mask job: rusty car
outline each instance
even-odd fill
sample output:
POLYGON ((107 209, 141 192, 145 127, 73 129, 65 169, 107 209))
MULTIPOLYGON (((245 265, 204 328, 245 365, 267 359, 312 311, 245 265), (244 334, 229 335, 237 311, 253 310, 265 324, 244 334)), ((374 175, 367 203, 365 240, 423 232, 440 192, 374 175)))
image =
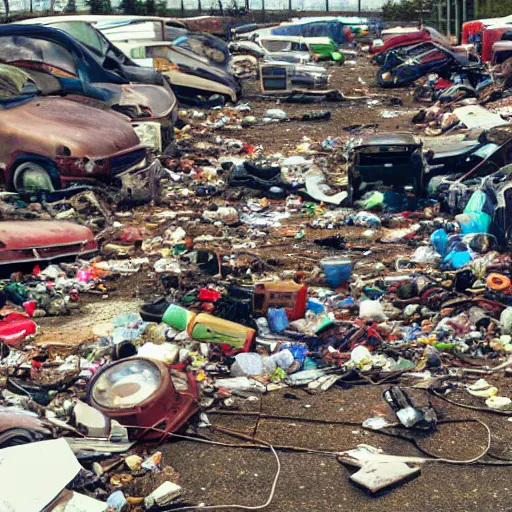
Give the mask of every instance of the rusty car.
POLYGON ((147 168, 147 150, 141 143, 130 122, 129 118, 111 110, 102 110, 57 96, 41 96, 40 87, 47 85, 43 75, 31 76, 22 69, 0 64, 0 175, 9 190, 17 191, 38 190, 53 191, 75 183, 100 183, 115 184, 123 175, 147 168))
POLYGON ((43 263, 64 258, 89 256, 98 250, 98 245, 91 230, 85 226, 63 221, 46 221, 42 220, 32 221, 1 221, 0 226, 0 265, 28 263, 43 263))
POLYGON ((100 34, 96 32, 96 42, 87 47, 64 31, 44 26, 11 24, 0 27, 0 45, 2 49, 0 62, 21 68, 34 77, 40 86, 40 95, 68 95, 74 101, 89 103, 94 100, 125 114, 137 125, 150 122, 161 125, 161 136, 164 147, 172 140, 174 122, 177 117, 177 101, 168 81, 153 69, 140 67, 115 48, 100 34), (95 45, 99 46, 95 51, 91 48, 95 45))

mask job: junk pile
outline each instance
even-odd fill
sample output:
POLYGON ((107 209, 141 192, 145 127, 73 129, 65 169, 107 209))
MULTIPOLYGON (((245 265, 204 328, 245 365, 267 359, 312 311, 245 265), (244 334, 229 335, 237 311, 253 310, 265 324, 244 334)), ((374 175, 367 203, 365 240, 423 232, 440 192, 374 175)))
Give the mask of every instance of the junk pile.
POLYGON ((193 444, 271 453, 276 462, 265 504, 211 505, 216 508, 264 508, 273 502, 281 473, 280 451, 336 457, 350 471, 347 480, 375 497, 418 478, 437 464, 503 466, 512 464, 505 454, 495 456, 493 432, 486 415, 511 418, 512 398, 506 377, 512 376, 512 276, 509 250, 512 231, 510 125, 496 101, 504 101, 507 89, 478 63, 480 48, 455 48, 440 33, 426 27, 385 31, 368 20, 338 17, 297 19, 285 24, 236 27, 230 45, 210 35, 167 24, 164 18, 70 17, 84 39, 101 36, 108 66, 50 17, 0 27, 7 58, 0 68, 0 138, 4 137, 6 191, 0 194, 0 478, 6 488, 0 499, 8 510, 164 511, 202 509, 188 471, 179 472, 181 461, 200 467, 198 456, 170 457, 172 446, 186 452, 193 444), (329 74, 365 69, 362 45, 369 42, 368 30, 383 38, 370 44, 382 89, 414 84, 423 107, 405 131, 388 129, 405 113, 400 102, 357 80, 365 95, 355 99, 326 89, 329 74), (442 434, 448 423, 485 433, 474 454, 457 457, 427 451, 420 442, 442 434), (335 436, 337 446, 329 451, 320 431, 278 444, 275 429, 259 425, 272 421, 292 429, 313 424, 356 428, 350 436, 335 436), (347 108, 378 121, 339 129, 339 114, 347 108), (70 62, 40 62, 49 43, 65 48, 70 62), (248 85, 258 77, 262 97, 241 100, 240 78, 248 85), (284 105, 298 94, 305 103, 337 102, 331 109, 284 105), (254 134, 275 136, 280 150, 270 153, 254 134), (286 138, 296 127, 312 128, 305 137, 286 138), (21 494, 14 478, 22 472, 27 486, 21 494), (143 29, 154 33, 142 45, 137 34, 143 29), (323 415, 334 403, 342 418, 323 415), (399 114, 378 111, 388 101, 399 114), (411 443, 418 456, 405 452, 403 441, 411 443), (14 125, 21 136, 9 138, 14 125), (378 446, 387 436, 386 452, 378 446))

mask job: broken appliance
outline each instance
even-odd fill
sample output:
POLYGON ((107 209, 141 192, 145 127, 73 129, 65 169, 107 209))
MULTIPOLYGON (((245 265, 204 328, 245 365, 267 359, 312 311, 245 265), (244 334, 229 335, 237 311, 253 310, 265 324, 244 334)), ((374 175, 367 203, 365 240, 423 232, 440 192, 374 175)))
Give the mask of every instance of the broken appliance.
POLYGON ((173 372, 161 361, 140 357, 132 357, 117 361, 100 368, 91 381, 88 392, 88 401, 91 406, 97 409, 109 418, 117 420, 120 424, 128 428, 130 439, 137 440, 141 439, 162 442, 169 434, 178 431, 198 411, 199 394, 195 378, 191 373, 183 374, 173 372))

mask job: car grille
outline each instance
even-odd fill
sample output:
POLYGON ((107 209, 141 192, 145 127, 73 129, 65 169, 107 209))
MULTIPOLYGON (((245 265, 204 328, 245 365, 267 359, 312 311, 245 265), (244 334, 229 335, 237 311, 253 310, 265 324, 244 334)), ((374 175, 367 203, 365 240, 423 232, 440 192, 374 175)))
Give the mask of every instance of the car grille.
POLYGON ((146 148, 142 148, 111 158, 110 163, 110 167, 112 175, 116 175, 132 167, 143 160, 146 155, 146 148))

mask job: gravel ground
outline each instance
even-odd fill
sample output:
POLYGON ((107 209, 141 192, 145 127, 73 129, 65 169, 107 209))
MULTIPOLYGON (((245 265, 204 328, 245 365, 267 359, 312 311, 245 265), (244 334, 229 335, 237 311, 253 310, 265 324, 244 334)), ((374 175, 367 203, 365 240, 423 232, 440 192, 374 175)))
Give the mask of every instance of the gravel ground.
MULTIPOLYGON (((478 465, 453 465, 434 463, 426 465, 418 478, 380 496, 372 497, 350 483, 348 469, 338 463, 334 456, 284 452, 279 453, 282 468, 273 503, 266 509, 270 512, 311 511, 344 511, 365 510, 369 512, 391 509, 415 512, 426 511, 509 511, 512 507, 508 467, 486 467, 478 465)), ((189 503, 259 505, 266 501, 276 469, 275 459, 270 453, 251 449, 216 447, 184 441, 164 445, 164 460, 180 473, 180 484, 184 489, 184 497, 189 503)), ((288 445, 326 451, 343 451, 364 443, 380 448, 389 454, 422 456, 409 442, 365 431, 359 427, 261 419, 258 426, 257 437, 271 444, 288 445)), ((323 393, 311 395, 302 390, 293 390, 299 399, 295 400, 283 398, 284 391, 271 393, 263 398, 263 413, 329 420, 361 421, 387 409, 381 397, 385 386, 355 386, 349 389, 335 388, 323 393)), ((476 423, 440 425, 435 433, 414 435, 421 447, 438 456, 461 460, 477 457, 486 446, 485 428, 476 423)), ((492 453, 509 458, 510 423, 504 417, 468 412, 440 401, 433 401, 442 419, 481 418, 493 431, 492 453)), ((210 422, 249 435, 253 432, 255 418, 223 416, 211 414, 210 422)), ((227 442, 239 442, 233 438, 209 433, 210 438, 227 442)), ((250 402, 254 411, 258 410, 258 403, 250 402)))
MULTIPOLYGON (((510 468, 473 465, 426 464, 418 478, 378 497, 371 497, 350 483, 348 470, 339 464, 332 453, 298 453, 279 450, 281 472, 274 498, 267 512, 385 511, 392 510, 412 512, 446 512, 512 511, 510 468)), ((326 392, 308 393, 302 389, 276 391, 263 396, 261 404, 262 413, 325 420, 325 424, 302 422, 298 420, 256 420, 255 416, 209 415, 212 424, 258 438, 270 444, 292 446, 327 452, 347 450, 364 443, 381 448, 390 454, 420 456, 420 452, 409 442, 369 432, 358 426, 335 425, 333 421, 361 422, 367 418, 390 413, 381 396, 386 386, 335 387, 326 392), (295 394, 297 399, 285 398, 287 391, 295 394)), ((410 89, 395 90, 385 94, 375 86, 375 69, 363 55, 356 65, 332 68, 333 74, 331 85, 348 95, 370 97, 358 104, 344 103, 313 105, 277 105, 292 116, 311 111, 331 110, 332 116, 329 122, 307 123, 298 122, 250 128, 234 135, 252 144, 263 146, 265 154, 285 152, 310 137, 316 140, 331 136, 349 138, 348 126, 375 124, 378 130, 414 130, 409 121, 415 108, 410 89), (391 106, 387 96, 402 99, 402 107, 391 106), (380 113, 390 110, 399 112, 396 118, 383 118, 380 113)), ((261 505, 267 500, 276 470, 275 459, 271 453, 262 450, 215 446, 182 440, 160 446, 166 473, 183 487, 183 501, 192 504, 241 504, 251 506, 261 505)), ((133 310, 141 301, 156 292, 148 274, 123 279, 108 300, 86 297, 79 310, 70 317, 39 320, 46 340, 56 339, 73 344, 87 340, 96 324, 110 321, 118 313, 133 310)), ((476 422, 439 424, 438 431, 428 434, 400 433, 414 436, 420 446, 436 456, 461 460, 477 457, 486 446, 486 430, 476 422)), ((266 239, 271 245, 253 251, 277 262, 280 268, 297 269, 312 267, 317 260, 328 253, 311 243, 328 233, 307 228, 304 240, 285 239, 277 230, 266 239)), ((433 403, 441 419, 477 418, 486 422, 492 430, 491 454, 512 459, 509 418, 462 409, 435 399, 433 403)), ((350 241, 372 246, 373 255, 365 260, 370 264, 382 260, 390 266, 397 256, 411 254, 413 246, 380 244, 361 237, 361 230, 344 228, 340 233, 350 241)), ((276 102, 255 100, 255 84, 247 84, 246 94, 254 115, 261 116, 267 108, 276 108, 276 102)), ((200 429, 199 433, 213 440, 228 443, 242 443, 242 441, 210 429, 200 429)), ((160 483, 161 476, 143 481, 131 495, 144 496, 160 483)), ((260 402, 239 400, 232 411, 259 412, 260 402)), ((492 381, 504 396, 512 395, 512 380, 502 378, 492 381)), ((484 405, 461 390, 450 397, 463 404, 484 405)), ((193 236, 205 228, 204 224, 184 228, 193 236)), ((298 218, 292 221, 304 227, 304 219, 298 218)), ((233 230, 232 235, 244 237, 244 232, 233 230)), ((224 242, 226 249, 233 237, 224 242)))
MULTIPOLYGON (((509 467, 428 463, 418 478, 377 497, 372 497, 350 483, 348 470, 337 462, 332 454, 315 454, 280 451, 281 471, 273 502, 266 510, 273 512, 383 511, 394 510, 413 512, 447 512, 508 511, 512 509, 510 474, 509 467)), ((358 422, 378 414, 390 414, 381 396, 386 386, 336 387, 324 393, 310 394, 300 389, 292 391, 299 399, 288 399, 283 396, 288 390, 274 392, 262 397, 262 413, 326 420, 327 424, 261 419, 257 424, 256 437, 271 444, 301 447, 323 451, 340 451, 354 448, 362 443, 378 447, 391 454, 422 456, 410 442, 365 431, 360 427, 328 424, 335 420, 358 422)), ((226 504, 261 505, 267 500, 276 469, 275 458, 267 451, 213 446, 178 440, 163 447, 164 461, 179 473, 185 501, 192 504, 226 504)), ((293 122, 244 130, 242 138, 253 145, 262 145, 266 154, 284 152, 302 142, 304 137, 319 139, 329 136, 349 137, 348 125, 376 124, 378 131, 393 130, 415 131, 409 120, 419 106, 414 104, 411 89, 394 90, 386 95, 402 99, 403 105, 395 108, 386 97, 371 96, 380 103, 368 105, 368 99, 356 105, 349 103, 311 105, 278 105, 273 101, 251 101, 250 95, 256 93, 255 85, 249 84, 246 88, 253 114, 260 117, 268 108, 282 107, 291 117, 307 111, 331 110, 332 117, 329 122, 309 123, 293 122), (380 113, 387 110, 398 111, 398 117, 383 118, 380 113)), ((473 422, 439 425, 437 431, 429 434, 413 434, 421 447, 439 457, 463 460, 477 457, 487 445, 485 427, 473 422)), ((493 432, 491 454, 512 459, 510 444, 510 421, 505 417, 465 410, 435 399, 434 404, 441 419, 477 418, 487 423, 493 432)), ((356 65, 333 68, 332 85, 348 95, 383 94, 375 85, 375 69, 364 55, 356 65)), ((210 422, 246 435, 254 434, 256 417, 224 416, 211 414, 210 422)), ((231 443, 244 442, 204 428, 199 432, 214 440, 231 443)), ((384 245, 378 259, 392 261, 403 248, 384 245)), ((484 405, 462 391, 453 394, 451 398, 465 404, 484 405)), ((259 402, 240 401, 237 405, 241 411, 259 411, 259 402)), ((501 379, 495 383, 506 397, 512 391, 510 381, 501 379)), ((309 232, 300 247, 303 251, 310 239, 324 236, 323 232, 309 232)), ((359 234, 352 231, 341 234, 357 240, 359 234)), ((281 259, 288 250, 282 249, 278 255, 281 259)))

